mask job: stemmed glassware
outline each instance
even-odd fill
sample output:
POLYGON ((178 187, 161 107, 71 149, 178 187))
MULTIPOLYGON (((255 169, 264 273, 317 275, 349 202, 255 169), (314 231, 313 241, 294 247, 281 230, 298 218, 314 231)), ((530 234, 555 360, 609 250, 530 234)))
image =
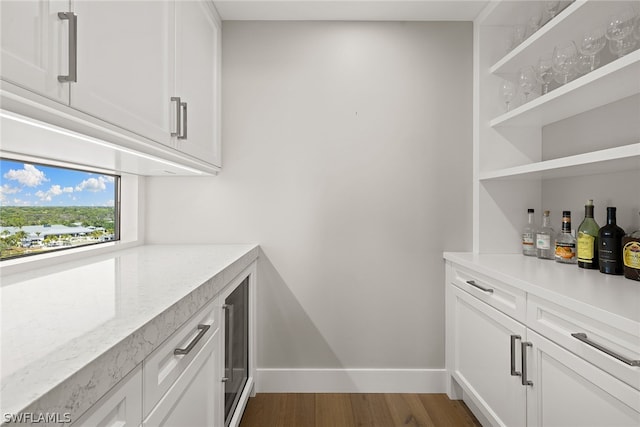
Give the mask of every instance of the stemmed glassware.
MULTIPOLYGON (((619 13, 610 17, 607 26, 605 34, 606 37, 610 42, 609 48, 611 52, 619 56, 622 56, 631 50, 628 50, 630 45, 629 36, 631 36, 634 30, 634 22, 635 14, 632 8, 628 8, 619 13)), ((634 43, 630 48, 633 49, 634 43)), ((630 39, 634 41, 633 36, 630 39)))
POLYGON ((605 31, 603 27, 599 27, 583 34, 579 46, 578 46, 580 54, 589 59, 587 63, 583 57, 580 63, 588 65, 588 69, 580 71, 587 72, 592 71, 599 65, 598 53, 605 47, 607 40, 605 36, 605 31))
POLYGON ((517 86, 512 81, 504 79, 500 87, 500 94, 506 106, 506 112, 510 111, 510 105, 515 96, 517 92, 517 86))
POLYGON ((629 53, 634 50, 637 41, 633 35, 630 34, 620 40, 615 41, 611 40, 609 46, 609 50, 619 58, 629 53))
POLYGON ((577 49, 574 42, 570 41, 562 44, 555 47, 552 56, 552 68, 555 73, 556 81, 561 84, 567 84, 574 72, 577 59, 577 49))
POLYGON ((536 77, 537 81, 541 84, 541 91, 542 95, 548 93, 549 85, 553 79, 552 62, 551 57, 541 57, 538 61, 533 67, 536 77))
POLYGON ((528 102, 528 96, 534 91, 536 84, 536 76, 534 71, 532 67, 527 67, 520 70, 518 76, 518 84, 523 93, 525 97, 525 102, 528 102))

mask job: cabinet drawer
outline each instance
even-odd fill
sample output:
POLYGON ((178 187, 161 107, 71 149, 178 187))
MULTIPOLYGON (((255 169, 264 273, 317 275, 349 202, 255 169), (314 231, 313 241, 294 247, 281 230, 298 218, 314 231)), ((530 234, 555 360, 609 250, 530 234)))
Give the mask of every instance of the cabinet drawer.
POLYGON ((576 311, 535 296, 529 295, 527 309, 527 326, 560 345, 634 388, 640 391, 640 365, 640 353, 640 324, 585 305, 584 310, 576 311))
POLYGON ((144 395, 143 399, 144 417, 148 415, 163 396, 191 362, 202 347, 219 327, 218 309, 214 299, 190 319, 165 341, 160 347, 155 350, 145 359, 143 367, 143 377, 144 395), (182 349, 184 354, 177 354, 175 349, 182 349))
POLYGON ((142 370, 140 364, 99 400, 73 424, 73 427, 91 427, 95 426, 112 427, 138 427, 142 420, 142 370))
POLYGON ((447 263, 447 281, 452 284, 462 289, 502 312, 519 321, 524 323, 526 318, 526 293, 512 286, 458 265, 447 263))

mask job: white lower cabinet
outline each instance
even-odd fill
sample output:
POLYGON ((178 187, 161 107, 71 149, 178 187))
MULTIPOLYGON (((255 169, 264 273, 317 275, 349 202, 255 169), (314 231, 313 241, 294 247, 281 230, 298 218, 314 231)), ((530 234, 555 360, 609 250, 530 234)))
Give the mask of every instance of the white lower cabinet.
MULTIPOLYGON (((538 324, 529 325, 514 319, 473 295, 456 280, 456 268, 447 263, 447 357, 447 373, 450 381, 448 393, 451 398, 465 398, 485 425, 519 427, 585 427, 640 426, 640 391, 628 377, 633 378, 638 372, 627 374, 624 381, 619 378, 629 367, 615 358, 605 355, 610 362, 596 365, 532 329, 538 324)), ((528 296, 535 299, 538 310, 541 298, 528 296)), ((576 340, 567 332, 569 344, 576 340)), ((484 284, 492 286, 484 276, 484 284)))
POLYGON ((219 330, 216 330, 182 374, 170 388, 155 408, 144 421, 143 425, 149 427, 168 426, 221 426, 222 420, 221 406, 222 390, 218 366, 220 354, 219 330))
POLYGON ((95 404, 73 424, 73 427, 93 427, 97 426, 106 427, 139 427, 142 417, 142 367, 140 364, 95 404))
POLYGON ((520 353, 518 349, 520 340, 511 340, 511 336, 523 338, 527 332, 525 327, 486 304, 480 303, 476 298, 456 287, 451 286, 456 320, 452 334, 456 350, 452 371, 455 379, 466 387, 478 401, 478 405, 485 413, 485 417, 495 420, 498 425, 513 426, 525 426, 526 406, 526 389, 522 386, 520 376, 511 374, 512 357, 519 367, 521 360, 515 360, 520 353))
POLYGON ((640 425, 640 392, 550 341, 530 329, 526 340, 532 344, 528 349, 529 380, 533 383, 527 393, 527 425, 539 427, 595 427, 636 426, 640 425))

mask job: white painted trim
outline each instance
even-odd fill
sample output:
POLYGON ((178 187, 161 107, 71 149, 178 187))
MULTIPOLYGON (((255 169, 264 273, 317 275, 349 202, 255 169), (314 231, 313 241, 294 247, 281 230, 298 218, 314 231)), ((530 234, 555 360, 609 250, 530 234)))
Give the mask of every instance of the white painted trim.
POLYGON ((328 392, 353 393, 446 393, 446 369, 265 369, 257 369, 256 389, 258 393, 281 392, 314 392, 319 393, 328 392))

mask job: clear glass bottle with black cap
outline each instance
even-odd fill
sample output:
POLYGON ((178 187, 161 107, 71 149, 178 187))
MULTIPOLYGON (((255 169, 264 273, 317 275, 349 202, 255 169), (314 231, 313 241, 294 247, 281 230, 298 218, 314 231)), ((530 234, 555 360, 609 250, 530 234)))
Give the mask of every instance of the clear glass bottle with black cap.
POLYGON ((601 273, 619 275, 623 275, 622 249, 621 251, 622 239, 625 233, 623 229, 616 225, 616 207, 607 207, 607 224, 600 228, 598 235, 598 245, 599 269, 601 273))
POLYGON ((527 225, 523 228, 522 237, 522 251, 524 255, 529 256, 536 256, 536 248, 535 244, 536 234, 537 229, 534 218, 534 209, 530 208, 527 210, 528 214, 528 221, 527 225))

